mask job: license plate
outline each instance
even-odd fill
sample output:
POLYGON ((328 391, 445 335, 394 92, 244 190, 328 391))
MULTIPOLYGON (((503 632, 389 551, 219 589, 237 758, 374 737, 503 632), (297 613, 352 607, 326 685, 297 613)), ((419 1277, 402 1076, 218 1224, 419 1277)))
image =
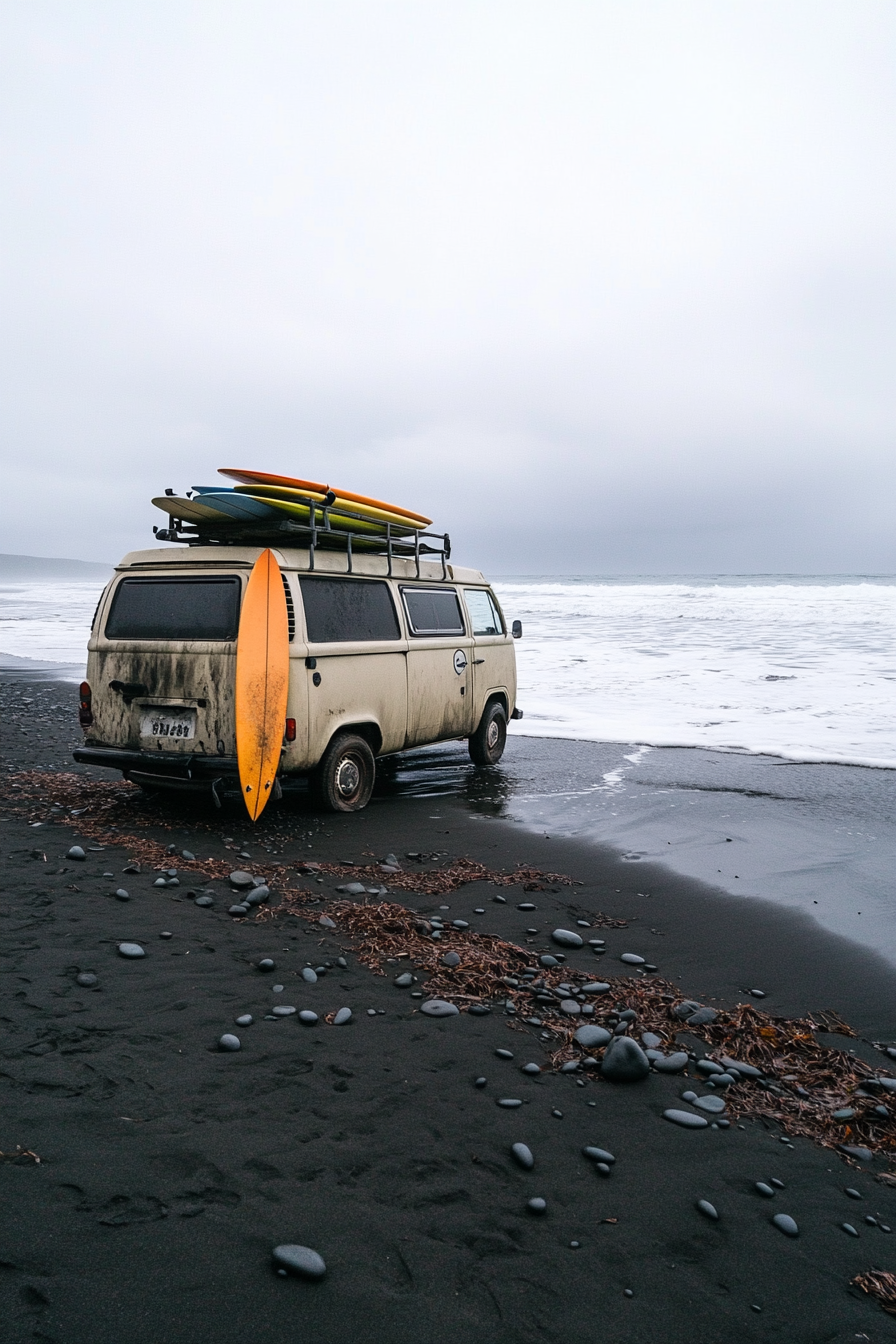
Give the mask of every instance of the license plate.
POLYGON ((147 710, 141 718, 141 736, 167 740, 189 740, 195 736, 196 716, 194 710, 189 710, 174 712, 158 710, 147 710))

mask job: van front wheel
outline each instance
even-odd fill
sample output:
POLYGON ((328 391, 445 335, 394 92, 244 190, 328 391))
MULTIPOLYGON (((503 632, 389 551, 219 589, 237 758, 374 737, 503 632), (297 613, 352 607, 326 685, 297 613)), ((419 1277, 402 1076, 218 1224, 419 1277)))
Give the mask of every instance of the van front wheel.
POLYGON ((486 766, 495 765, 501 758, 505 748, 507 732, 507 719, 502 705, 496 700, 487 705, 477 729, 469 739, 469 753, 475 764, 486 766))
POLYGON ((329 745, 312 778, 313 793, 319 805, 329 811, 348 812, 362 809, 370 801, 375 779, 375 759, 368 742, 359 735, 344 733, 336 736, 329 745))

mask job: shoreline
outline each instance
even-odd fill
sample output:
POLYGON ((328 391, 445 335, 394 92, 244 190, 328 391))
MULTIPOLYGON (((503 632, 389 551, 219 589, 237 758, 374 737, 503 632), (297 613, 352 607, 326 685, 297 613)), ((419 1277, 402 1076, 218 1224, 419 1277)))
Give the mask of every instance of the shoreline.
MULTIPOLYGON (((597 1328, 615 1340, 717 1341, 888 1339, 891 1327, 875 1302, 849 1285, 856 1275, 896 1259, 896 1243, 863 1215, 896 1227, 896 1192, 880 1180, 886 1160, 858 1163, 760 1118, 691 1133, 662 1119, 687 1088, 709 1092, 695 1070, 627 1085, 549 1070, 554 1042, 492 1002, 490 1015, 428 1019, 419 1012, 421 986, 396 988, 401 959, 377 975, 348 928, 320 926, 317 910, 337 909, 351 862, 367 875, 391 852, 420 880, 387 895, 420 918, 463 919, 474 935, 502 939, 532 958, 551 948, 550 930, 586 920, 608 951, 565 950, 569 975, 606 975, 614 1003, 646 979, 617 960, 624 950, 644 955, 679 992, 723 1012, 746 1002, 781 1017, 833 1009, 861 1034, 855 1039, 820 1032, 820 1042, 887 1072, 887 1058, 870 1043, 896 1037, 896 969, 854 943, 826 932, 795 910, 734 898, 655 862, 630 863, 616 847, 538 834, 493 814, 493 781, 467 796, 429 791, 425 776, 418 793, 381 793, 363 814, 316 816, 298 797, 252 826, 231 808, 219 815, 179 803, 127 826, 148 845, 188 849, 202 861, 278 874, 274 895, 311 890, 298 916, 232 921, 228 881, 201 875, 215 905, 201 910, 189 897, 189 859, 178 888, 158 890, 154 863, 126 875, 133 852, 118 842, 69 862, 79 818, 32 827, 27 816, 0 819, 8 859, 2 960, 17 994, 7 999, 0 1151, 37 1153, 0 1164, 9 1217, 0 1237, 10 1344, 42 1336, 70 1344, 204 1340, 280 1344, 300 1314, 309 1336, 322 1341, 564 1341, 587 1344, 597 1328), (485 873, 512 873, 519 865, 568 876, 580 886, 542 880, 534 893, 482 879, 427 896, 423 874, 464 860, 480 862, 485 873), (321 1285, 279 1279, 270 1267, 270 1249, 285 1241, 313 1246, 329 1265, 321 1285), (318 1012, 317 1025, 266 1018, 281 1003, 318 1012), (617 1158, 605 1178, 581 1154, 592 1143, 617 1158), (795 1217, 801 1235, 787 1239, 769 1221, 778 1212, 795 1217), (518 1141, 531 1147, 535 1169, 521 1170, 509 1150, 518 1141), (239 1031, 243 1049, 230 1055, 215 1047, 223 1031, 239 1031), (145 946, 146 958, 128 962, 115 951, 127 939, 145 946), (774 1175, 786 1188, 766 1201, 753 1185, 774 1175), (300 974, 306 961, 331 966, 311 985, 300 974), (344 1028, 324 1021, 343 1005, 354 1015, 344 1028), (700 1198, 717 1207, 718 1223, 695 1210, 700 1198), (526 1210, 533 1195, 548 1201, 543 1218, 526 1210), (768 999, 752 1000, 742 990, 765 985, 768 999), (263 955, 277 963, 268 977, 256 968, 263 955), (308 859, 324 865, 317 874, 296 872, 308 859), (98 976, 93 989, 76 984, 85 971, 98 976), (246 1011, 256 1019, 246 1030, 232 1025, 246 1011), (495 1105, 502 1096, 521 1100, 518 1110, 495 1105)), ((62 724, 56 741, 23 739, 6 754, 14 773, 64 761, 62 724)), ((682 1030, 677 1043, 709 1054, 702 1037, 682 1030)), ((100 772, 70 770, 89 790, 100 772)))

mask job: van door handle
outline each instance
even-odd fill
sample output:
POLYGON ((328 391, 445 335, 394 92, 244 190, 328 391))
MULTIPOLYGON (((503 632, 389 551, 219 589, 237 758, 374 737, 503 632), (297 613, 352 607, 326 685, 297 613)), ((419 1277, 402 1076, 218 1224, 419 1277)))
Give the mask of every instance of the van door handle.
POLYGON ((485 659, 483 658, 472 660, 472 666, 484 664, 485 659))

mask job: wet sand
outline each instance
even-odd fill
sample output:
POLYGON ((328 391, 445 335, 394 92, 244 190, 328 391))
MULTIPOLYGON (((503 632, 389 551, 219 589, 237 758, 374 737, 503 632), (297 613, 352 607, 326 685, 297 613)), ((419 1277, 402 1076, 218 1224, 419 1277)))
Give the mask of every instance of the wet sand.
MULTIPOLYGON (((687 1132, 661 1118, 696 1079, 653 1074, 641 1084, 615 1085, 585 1075, 521 1074, 522 1063, 548 1061, 540 1031, 502 1013, 428 1020, 408 991, 361 964, 349 937, 302 919, 233 922, 227 881, 194 881, 180 859, 180 888, 155 889, 156 871, 124 875, 131 849, 111 843, 79 864, 63 857, 79 836, 77 817, 40 826, 8 816, 2 821, 5 868, 2 933, 5 1032, 0 1077, 0 1150, 36 1153, 0 1163, 5 1214, 0 1234, 3 1339, 80 1344, 281 1341, 570 1341, 839 1341, 891 1339, 894 1322, 848 1283, 866 1268, 896 1269, 896 1242, 864 1215, 896 1227, 896 1192, 876 1179, 888 1166, 882 1157, 858 1167, 801 1137, 786 1145, 776 1124, 759 1121, 687 1132), (319 1285, 275 1275, 269 1253, 283 1241, 315 1247, 329 1266, 319 1285), (319 1025, 264 1018, 278 1002, 319 1013, 319 1025), (609 1149, 617 1159, 606 1179, 580 1154, 586 1143, 609 1149), (776 1212, 795 1217, 801 1235, 787 1239, 770 1222, 776 1212), (515 1141, 530 1146, 536 1166, 522 1171, 509 1152, 515 1141), (140 942, 147 957, 127 962, 116 953, 120 941, 140 942), (777 1178, 786 1186, 770 1200, 757 1195, 753 1183, 777 1178), (215 906, 200 910, 186 892, 214 889, 215 906), (353 1021, 337 1029, 322 1019, 345 1004, 353 1021), (332 966, 312 985, 300 976, 306 963, 332 966), (698 1198, 713 1202, 721 1218, 711 1223, 694 1208, 698 1198), (238 1054, 216 1048, 224 1031, 241 1036, 238 1054), (543 1218, 526 1212, 533 1195, 548 1201, 543 1218), (95 989, 77 986, 83 971, 98 976, 95 989), (515 1111, 496 1106, 502 1096, 523 1101, 515 1111), (256 1018, 247 1030, 233 1026, 241 1012, 256 1018), (263 956, 277 963, 271 975, 256 969, 263 956)), ((508 873, 521 864, 570 875, 579 885, 533 892, 474 882, 442 898, 394 892, 389 898, 543 953, 551 929, 604 915, 627 927, 599 929, 608 952, 567 951, 567 965, 625 984, 624 950, 642 954, 687 996, 723 1009, 745 1001, 746 990, 765 986, 773 1014, 836 1010, 861 1036, 824 1041, 885 1066, 873 1042, 896 1037, 896 972, 885 960, 773 903, 739 900, 654 862, 627 863, 618 850, 530 833, 461 798, 383 790, 364 814, 320 818, 296 795, 252 829, 235 809, 219 814, 180 802, 129 831, 246 870, 306 860, 363 862, 420 851, 429 865, 463 856, 508 873)), ((68 768, 75 737, 65 717, 73 688, 35 680, 14 723, 8 705, 25 683, 5 680, 6 769, 68 768)), ((300 879, 325 901, 346 878, 300 879)), ((283 887, 300 885, 291 867, 283 869, 283 887)))

